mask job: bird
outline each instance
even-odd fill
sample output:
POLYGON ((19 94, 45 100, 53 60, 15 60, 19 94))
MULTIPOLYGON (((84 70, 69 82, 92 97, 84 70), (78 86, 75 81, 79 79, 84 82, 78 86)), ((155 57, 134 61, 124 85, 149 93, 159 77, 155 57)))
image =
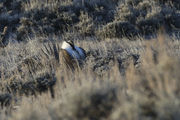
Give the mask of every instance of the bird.
POLYGON ((69 41, 63 41, 60 51, 59 55, 60 61, 63 64, 68 68, 73 69, 71 70, 75 70, 79 65, 80 67, 82 66, 84 61, 86 58, 86 51, 82 48, 75 45, 74 46, 74 42, 71 40, 67 40, 69 41))
POLYGON ((6 42, 8 34, 7 29, 8 29, 7 26, 5 26, 2 33, 0 35, 0 47, 5 47, 7 44, 7 40, 6 42))

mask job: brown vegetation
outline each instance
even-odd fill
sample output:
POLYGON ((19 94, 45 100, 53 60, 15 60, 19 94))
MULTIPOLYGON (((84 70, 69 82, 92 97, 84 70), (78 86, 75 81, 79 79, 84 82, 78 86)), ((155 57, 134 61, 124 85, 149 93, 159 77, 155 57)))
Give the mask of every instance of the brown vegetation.
POLYGON ((121 119, 130 120, 148 119, 153 120, 175 120, 180 119, 180 77, 179 73, 180 65, 179 61, 180 57, 179 16, 180 5, 178 0, 169 1, 165 0, 86 0, 46 0, 45 0, 2 0, 0 3, 0 30, 2 35, 3 29, 7 26, 8 35, 6 43, 6 46, 0 48, 0 102, 1 106, 0 119, 11 120, 30 120, 35 119, 39 120, 43 119, 54 120, 117 120, 121 119), (87 57, 85 61, 84 66, 73 71, 68 70, 60 64, 61 56, 59 56, 60 47, 63 40, 73 40, 75 44, 84 48, 87 52, 87 57))

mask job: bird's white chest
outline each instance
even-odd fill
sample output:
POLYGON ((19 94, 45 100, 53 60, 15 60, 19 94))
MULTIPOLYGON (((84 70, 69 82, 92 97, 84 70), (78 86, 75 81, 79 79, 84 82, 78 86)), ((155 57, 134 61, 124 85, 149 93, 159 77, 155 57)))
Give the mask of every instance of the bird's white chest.
POLYGON ((74 59, 80 59, 80 57, 79 53, 75 50, 72 49, 72 48, 68 43, 64 42, 63 43, 61 48, 66 50, 74 59))
POLYGON ((74 45, 74 48, 76 49, 72 49, 71 44, 70 46, 67 42, 63 42, 62 47, 61 48, 66 50, 74 59, 85 59, 85 55, 84 51, 80 48, 74 45))

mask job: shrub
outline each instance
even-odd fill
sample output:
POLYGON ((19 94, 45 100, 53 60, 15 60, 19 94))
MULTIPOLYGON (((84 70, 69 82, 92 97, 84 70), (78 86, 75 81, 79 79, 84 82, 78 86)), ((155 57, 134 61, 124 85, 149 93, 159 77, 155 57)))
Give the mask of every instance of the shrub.
POLYGON ((73 120, 84 119, 90 120, 92 119, 97 120, 102 119, 108 117, 111 112, 113 108, 113 107, 117 101, 117 88, 115 87, 99 87, 101 88, 92 90, 92 88, 86 88, 82 89, 78 92, 71 96, 67 101, 62 104, 55 104, 55 107, 52 107, 51 111, 50 112, 51 117, 55 120, 62 119, 75 119, 73 120))
POLYGON ((114 38, 129 37, 134 36, 138 34, 138 31, 131 23, 127 22, 114 21, 114 22, 106 24, 108 25, 103 26, 102 31, 101 29, 97 32, 97 36, 99 37, 106 38, 112 38, 116 37, 114 38))
POLYGON ((79 20, 78 24, 75 25, 75 30, 77 30, 80 34, 82 36, 93 36, 95 33, 95 29, 96 27, 93 20, 90 16, 87 15, 89 14, 81 12, 80 17, 79 15, 79 20))
POLYGON ((173 27, 171 27, 171 24, 177 24, 179 23, 175 20, 177 23, 172 22, 174 19, 173 15, 177 16, 177 12, 175 7, 170 7, 170 3, 168 2, 151 1, 147 0, 143 1, 139 0, 135 1, 128 0, 130 1, 125 1, 125 3, 123 4, 119 4, 119 7, 118 5, 117 10, 115 16, 115 20, 124 22, 124 21, 128 22, 138 29, 139 34, 148 35, 152 35, 152 33, 156 33, 156 32, 161 26, 165 26, 165 28, 169 31, 173 30, 173 27))

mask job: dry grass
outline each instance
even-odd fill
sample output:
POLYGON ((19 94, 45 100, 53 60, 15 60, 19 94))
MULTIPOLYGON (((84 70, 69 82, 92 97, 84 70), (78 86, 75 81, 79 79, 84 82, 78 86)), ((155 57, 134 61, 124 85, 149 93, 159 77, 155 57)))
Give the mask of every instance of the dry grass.
POLYGON ((4 27, 8 26, 8 43, 4 48, 0 48, 0 102, 1 106, 0 119, 9 120, 31 120, 33 119, 42 120, 46 119, 51 120, 115 120, 123 119, 128 120, 137 120, 141 119, 146 120, 179 120, 180 118, 180 83, 179 78, 180 60, 179 13, 179 4, 178 0, 170 2, 163 0, 150 1, 148 0, 85 0, 84 2, 80 0, 24 0, 9 0, 0 2, 0 19, 1 23, 0 30, 2 33, 4 27), (75 44, 84 48, 87 52, 87 57, 84 66, 73 71, 63 67, 59 58, 59 51, 63 40, 73 40, 75 44), (158 31, 163 24, 164 28, 159 33, 158 31))
MULTIPOLYGON (((133 41, 114 39, 99 42, 91 39, 84 41, 75 41, 76 44, 82 46, 85 50, 89 52, 89 56, 87 57, 86 62, 82 70, 72 72, 64 68, 56 62, 55 53, 53 53, 52 44, 44 44, 30 40, 27 44, 23 44, 19 49, 25 49, 33 47, 36 44, 42 47, 43 53, 42 53, 41 49, 37 49, 32 53, 38 55, 39 59, 33 62, 38 62, 42 64, 41 68, 32 74, 30 74, 28 70, 34 65, 31 65, 22 69, 23 73, 27 75, 23 76, 21 72, 10 74, 3 78, 3 84, 1 88, 2 93, 7 93, 12 96, 10 101, 4 103, 2 106, 7 105, 4 109, 8 114, 1 113, 4 119, 22 120, 25 119, 48 119, 59 120, 57 119, 77 120, 81 119, 86 120, 113 119, 111 120, 128 119, 128 120, 135 119, 179 119, 180 112, 179 109, 180 104, 179 101, 179 76, 178 71, 180 67, 179 59, 179 55, 174 52, 180 49, 176 47, 179 46, 179 40, 174 38, 172 39, 164 35, 160 35, 156 40, 156 38, 146 41, 143 40, 133 41), (53 89, 53 94, 49 82, 42 83, 38 83, 39 76, 42 81, 51 81, 53 80, 45 76, 48 74, 56 79, 56 83, 53 89), (14 82, 17 81, 22 83, 17 84, 16 93, 12 92, 15 88, 10 81, 14 82), (56 97, 51 99, 52 94, 56 97), (48 57, 43 55, 45 54, 49 55, 48 57), (29 47, 21 47, 25 45, 29 47), (12 88, 7 89, 8 86, 12 88)), ((56 46, 60 46, 62 42, 55 42, 56 46)), ((12 50, 8 48, 6 52, 10 52, 12 50)), ((15 62, 19 57, 14 57, 15 62)), ((22 54, 24 58, 27 54, 22 54)))

